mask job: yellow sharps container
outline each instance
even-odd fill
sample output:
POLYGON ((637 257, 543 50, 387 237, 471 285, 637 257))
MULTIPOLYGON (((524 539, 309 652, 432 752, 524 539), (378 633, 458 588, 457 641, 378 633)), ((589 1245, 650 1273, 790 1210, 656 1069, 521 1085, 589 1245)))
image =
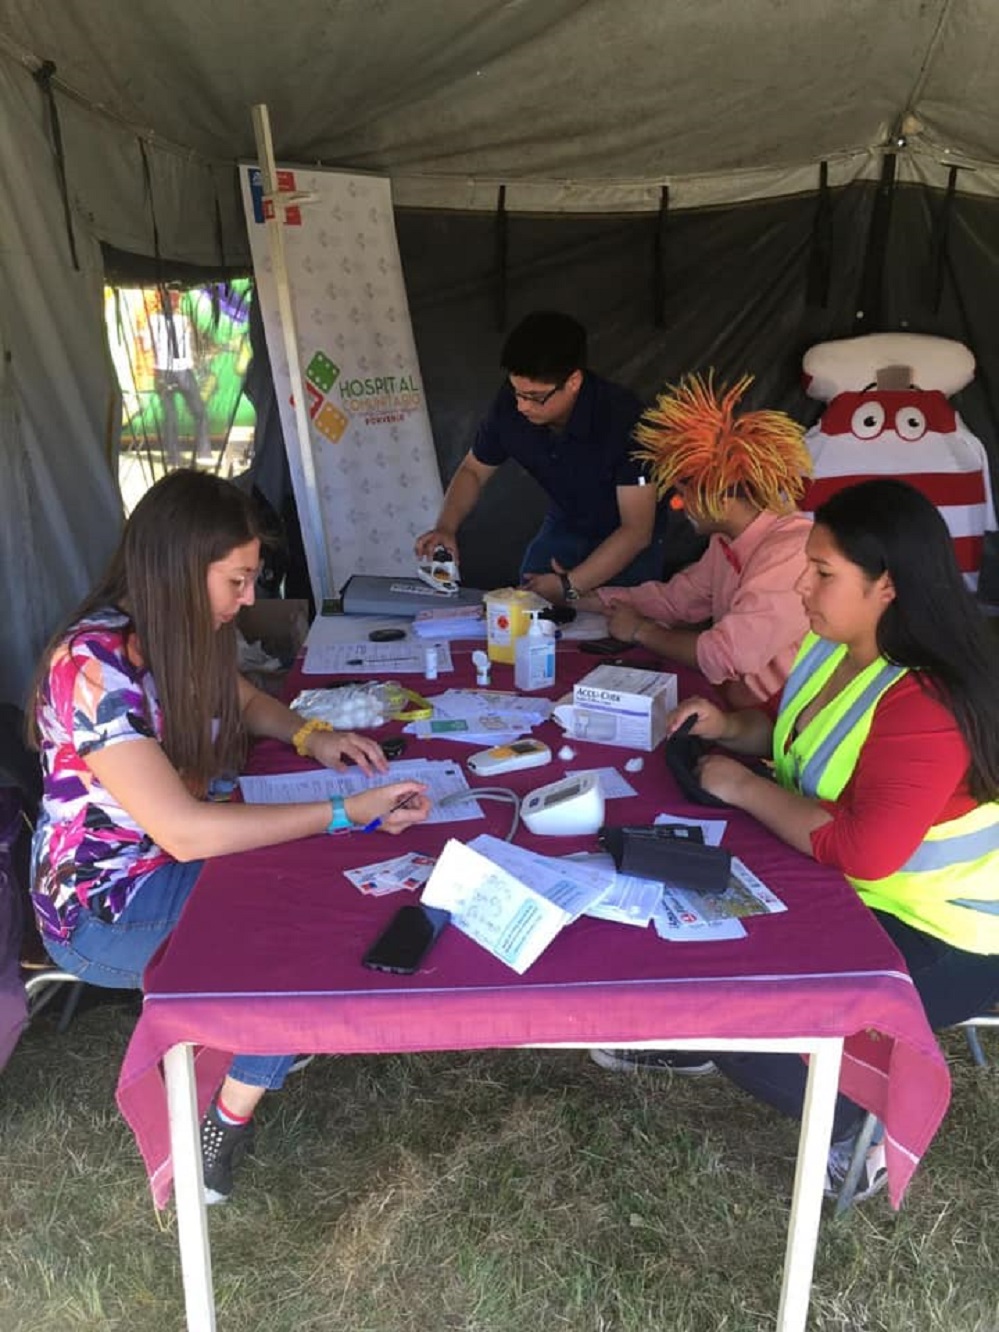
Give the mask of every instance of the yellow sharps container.
POLYGON ((484 596, 487 618, 487 649, 489 658, 494 661, 513 665, 515 659, 515 649, 516 639, 528 631, 531 611, 544 608, 549 604, 535 593, 523 588, 504 587, 487 592, 484 596))

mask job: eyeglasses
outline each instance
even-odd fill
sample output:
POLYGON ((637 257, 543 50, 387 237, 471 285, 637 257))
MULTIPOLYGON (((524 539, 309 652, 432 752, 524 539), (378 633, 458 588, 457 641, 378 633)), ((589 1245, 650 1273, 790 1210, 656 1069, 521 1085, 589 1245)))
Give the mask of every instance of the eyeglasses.
POLYGON ((514 395, 515 399, 539 406, 547 404, 550 399, 565 386, 566 381, 564 380, 555 385, 548 391, 522 391, 515 388, 511 383, 510 387, 514 395))

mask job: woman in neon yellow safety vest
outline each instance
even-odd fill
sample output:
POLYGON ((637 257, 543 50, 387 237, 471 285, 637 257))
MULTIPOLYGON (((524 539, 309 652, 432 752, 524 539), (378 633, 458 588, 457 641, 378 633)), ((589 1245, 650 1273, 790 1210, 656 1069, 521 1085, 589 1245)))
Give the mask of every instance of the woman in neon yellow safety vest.
MULTIPOLYGON (((711 753, 700 762, 699 778, 706 791, 751 814, 793 847, 843 871, 902 952, 934 1030, 950 1026, 991 1006, 999 997, 999 660, 994 638, 959 572, 947 527, 934 505, 911 486, 891 478, 844 488, 819 508, 806 546, 807 568, 797 585, 811 626, 784 689, 776 722, 758 710, 724 713, 704 699, 687 699, 671 717, 671 730, 696 712, 694 732, 741 754, 772 757, 777 781, 758 775, 733 758, 711 753)), ((801 1114, 805 1065, 795 1056, 745 1055, 715 1058, 721 1072, 786 1113, 801 1114)), ((835 1193, 863 1112, 840 1096, 834 1127, 829 1189, 835 1193)), ((857 1196, 873 1192, 883 1181, 883 1154, 873 1149, 857 1196)))

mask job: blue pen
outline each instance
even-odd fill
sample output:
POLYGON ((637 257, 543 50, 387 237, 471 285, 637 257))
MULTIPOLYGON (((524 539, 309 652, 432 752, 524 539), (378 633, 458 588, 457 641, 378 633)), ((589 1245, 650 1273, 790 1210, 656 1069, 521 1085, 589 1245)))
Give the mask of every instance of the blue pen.
POLYGON ((367 824, 362 827, 360 831, 364 833, 369 833, 378 829, 386 818, 398 810, 407 806, 416 798, 417 792, 412 792, 399 801, 389 810, 385 816, 378 816, 367 824))

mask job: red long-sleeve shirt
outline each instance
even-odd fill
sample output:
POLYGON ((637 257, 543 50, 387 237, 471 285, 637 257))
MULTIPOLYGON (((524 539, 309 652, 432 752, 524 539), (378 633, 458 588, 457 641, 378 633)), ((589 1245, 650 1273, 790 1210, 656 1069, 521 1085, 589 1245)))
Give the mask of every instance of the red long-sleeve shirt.
POLYGON ((869 733, 852 774, 837 801, 821 801, 833 820, 811 834, 812 853, 819 862, 837 867, 852 878, 880 879, 897 871, 921 843, 930 827, 968 813, 977 803, 969 793, 966 777, 970 759, 968 748, 950 711, 922 687, 917 673, 910 672, 884 693, 876 706, 869 733))

